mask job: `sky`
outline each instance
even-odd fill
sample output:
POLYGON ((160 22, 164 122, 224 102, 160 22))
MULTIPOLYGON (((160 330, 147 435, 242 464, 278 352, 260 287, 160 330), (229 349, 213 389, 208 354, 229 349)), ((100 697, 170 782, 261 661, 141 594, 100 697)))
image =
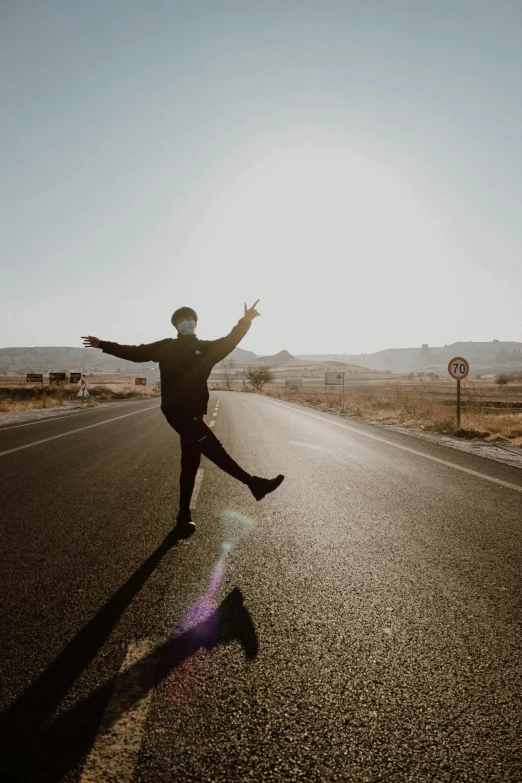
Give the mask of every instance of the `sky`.
POLYGON ((62 0, 0 0, 0 346, 81 346, 81 334, 134 345, 176 335, 169 321, 174 309, 187 304, 199 313, 198 337, 211 340, 226 334, 257 298, 261 314, 240 346, 264 355, 285 349, 295 354, 372 352, 386 348, 498 339, 522 341, 522 45, 522 3, 518 0, 276 0, 62 0))

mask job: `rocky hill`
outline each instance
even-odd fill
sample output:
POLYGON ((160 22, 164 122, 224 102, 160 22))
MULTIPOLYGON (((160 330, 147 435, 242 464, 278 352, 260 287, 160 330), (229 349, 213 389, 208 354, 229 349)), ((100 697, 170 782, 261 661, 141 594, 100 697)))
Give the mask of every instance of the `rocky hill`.
POLYGON ((290 366, 307 364, 304 361, 291 355, 287 350, 282 350, 276 354, 272 355, 258 357, 258 362, 272 366, 277 365, 281 365, 290 366))
POLYGON ((328 354, 300 355, 299 358, 309 361, 329 361, 333 360, 351 363, 382 371, 407 372, 415 370, 432 371, 445 371, 448 363, 454 356, 462 356, 469 361, 472 373, 492 374, 506 372, 522 371, 522 343, 493 340, 489 342, 456 342, 450 345, 431 347, 426 344, 419 347, 409 348, 389 349, 369 354, 328 354))

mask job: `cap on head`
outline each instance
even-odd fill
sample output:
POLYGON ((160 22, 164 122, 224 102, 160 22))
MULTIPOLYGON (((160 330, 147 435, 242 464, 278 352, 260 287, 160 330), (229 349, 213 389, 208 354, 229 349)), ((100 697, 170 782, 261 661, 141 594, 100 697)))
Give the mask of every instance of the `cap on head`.
POLYGON ((192 308, 188 307, 181 307, 176 310, 173 314, 171 320, 172 325, 176 326, 176 324, 184 320, 191 319, 197 322, 198 318, 197 313, 192 308))

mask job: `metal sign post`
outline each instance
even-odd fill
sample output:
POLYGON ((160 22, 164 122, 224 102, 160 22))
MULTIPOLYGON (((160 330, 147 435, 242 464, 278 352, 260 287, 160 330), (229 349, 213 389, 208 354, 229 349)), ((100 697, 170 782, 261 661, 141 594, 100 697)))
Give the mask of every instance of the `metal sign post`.
POLYGON ((448 371, 451 377, 457 380, 457 427, 460 428, 461 414, 461 391, 460 382, 466 378, 469 373, 469 364, 466 359, 459 357, 454 357, 448 364, 448 371))

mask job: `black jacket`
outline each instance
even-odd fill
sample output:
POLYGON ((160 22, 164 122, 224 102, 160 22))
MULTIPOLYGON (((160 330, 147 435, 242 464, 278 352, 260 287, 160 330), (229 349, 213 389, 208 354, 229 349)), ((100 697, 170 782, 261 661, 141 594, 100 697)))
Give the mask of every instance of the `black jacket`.
POLYGON ((231 353, 245 335, 250 327, 250 322, 242 318, 227 336, 213 341, 200 340, 195 336, 178 335, 175 339, 169 338, 150 344, 142 344, 138 346, 122 345, 114 342, 100 341, 100 347, 104 352, 122 359, 137 362, 145 362, 150 361, 159 362, 161 382, 162 411, 172 408, 183 408, 189 413, 206 414, 209 396, 207 381, 213 367, 231 353))

